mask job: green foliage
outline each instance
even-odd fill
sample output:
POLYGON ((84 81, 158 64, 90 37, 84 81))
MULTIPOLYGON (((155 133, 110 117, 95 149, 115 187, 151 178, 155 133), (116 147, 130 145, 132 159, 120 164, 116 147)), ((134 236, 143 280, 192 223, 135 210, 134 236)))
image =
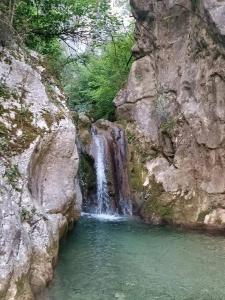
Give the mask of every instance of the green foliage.
POLYGON ((98 49, 98 53, 89 53, 85 58, 85 64, 79 63, 73 66, 73 71, 74 77, 70 84, 66 86, 66 90, 69 96, 69 104, 72 109, 80 111, 88 111, 94 119, 104 118, 109 119, 113 119, 114 115, 114 111, 113 100, 118 92, 126 82, 130 67, 131 47, 133 43, 132 37, 128 34, 121 34, 116 37, 112 38, 111 42, 108 42, 105 46, 98 49))
POLYGON ((168 94, 166 93, 159 93, 155 103, 155 113, 157 118, 160 122, 160 128, 162 133, 164 133, 171 134, 171 133, 176 125, 176 119, 170 111, 171 101, 171 100, 168 94))
POLYGON ((10 26, 12 25, 15 31, 25 42, 29 47, 38 51, 44 54, 52 54, 58 52, 58 47, 57 40, 61 39, 65 41, 72 40, 74 42, 87 40, 88 39, 96 43, 102 40, 108 33, 116 29, 121 24, 110 12, 110 3, 105 0, 32 0, 3 0, 0 6, 0 15, 3 15, 4 19, 10 26))
POLYGON ((32 214, 35 213, 35 209, 33 208, 31 211, 27 209, 24 207, 22 207, 21 214, 21 218, 22 222, 29 222, 32 218, 32 214))
MULTIPOLYGON (((4 20, 12 27, 14 31, 26 44, 29 48, 37 51, 45 56, 46 65, 51 72, 65 88, 69 96, 69 101, 70 107, 74 110, 89 112, 95 119, 102 118, 114 119, 114 107, 112 101, 121 87, 125 84, 129 71, 131 56, 131 47, 133 43, 132 37, 127 33, 120 19, 111 13, 110 5, 110 1, 104 0, 2 0, 0 16, 4 16, 4 20), (85 52, 78 50, 79 45, 86 46, 85 52), (69 53, 67 52, 69 46, 71 48, 69 53)), ((0 89, 0 95, 6 91, 0 89)))
POLYGON ((18 180, 20 177, 20 175, 17 165, 12 165, 7 168, 6 168, 4 176, 11 185, 16 189, 17 189, 18 180))
POLYGON ((166 133, 170 135, 171 134, 173 130, 176 125, 176 120, 170 116, 166 119, 168 120, 164 120, 161 124, 160 128, 162 133, 166 133))
POLYGON ((155 215, 162 218, 167 221, 171 219, 173 215, 173 208, 170 203, 164 203, 164 202, 159 199, 161 199, 160 197, 164 191, 163 186, 159 183, 157 183, 153 180, 151 180, 149 187, 145 192, 145 196, 144 194, 145 201, 143 206, 143 210, 146 215, 149 216, 155 215))
POLYGON ((0 97, 5 98, 9 98, 10 97, 10 93, 7 87, 1 82, 0 83, 0 97))
POLYGON ((136 136, 135 138, 135 133, 131 131, 128 130, 126 131, 128 143, 131 144, 134 142, 135 142, 136 136))

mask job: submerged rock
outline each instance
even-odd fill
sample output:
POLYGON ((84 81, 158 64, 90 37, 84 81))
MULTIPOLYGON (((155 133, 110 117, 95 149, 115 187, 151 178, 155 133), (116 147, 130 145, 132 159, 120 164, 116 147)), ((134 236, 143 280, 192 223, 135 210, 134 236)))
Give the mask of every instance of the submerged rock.
POLYGON ((135 35, 136 41, 133 52, 136 59, 132 66, 127 85, 118 95, 115 102, 119 119, 126 119, 123 124, 127 132, 131 156, 130 160, 131 182, 138 213, 148 220, 194 225, 199 223, 220 226, 225 226, 223 212, 225 202, 225 130, 225 72, 224 16, 225 6, 225 1, 182 1, 146 1, 131 0, 131 4, 136 23, 135 35))
POLYGON ((34 53, 29 53, 15 45, 11 45, 10 49, 1 47, 0 54, 0 167, 0 299, 5 300, 30 300, 53 278, 53 268, 57 261, 59 240, 67 230, 79 216, 81 203, 81 196, 77 182, 78 156, 75 140, 76 136, 76 131, 65 103, 65 97, 56 84, 53 78, 48 74, 40 57, 34 53))

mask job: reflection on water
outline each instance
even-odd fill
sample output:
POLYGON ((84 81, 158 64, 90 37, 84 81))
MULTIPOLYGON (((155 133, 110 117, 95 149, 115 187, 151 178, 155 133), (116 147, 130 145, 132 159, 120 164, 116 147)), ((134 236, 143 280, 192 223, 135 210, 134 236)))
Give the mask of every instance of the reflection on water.
POLYGON ((54 280, 50 287, 39 299, 44 300, 151 300, 221 300, 225 299, 225 241, 223 237, 216 237, 195 233, 181 232, 166 228, 149 226, 136 221, 120 219, 104 220, 83 216, 77 226, 64 242, 61 248, 60 257, 54 280))

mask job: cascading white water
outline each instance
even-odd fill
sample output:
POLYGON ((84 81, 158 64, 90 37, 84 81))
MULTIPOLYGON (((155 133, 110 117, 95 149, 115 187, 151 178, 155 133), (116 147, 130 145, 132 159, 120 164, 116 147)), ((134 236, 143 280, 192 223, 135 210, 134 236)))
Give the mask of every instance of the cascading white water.
POLYGON ((96 170, 97 186, 97 204, 96 213, 99 214, 111 214, 112 212, 110 206, 110 201, 108 193, 107 178, 106 179, 105 160, 105 152, 104 141, 104 137, 99 135, 94 135, 93 137, 93 141, 95 145, 96 150, 95 165, 96 170))
POLYGON ((85 212, 93 214, 111 216, 125 216, 132 215, 132 206, 130 194, 127 159, 127 146, 124 131, 119 127, 109 122, 105 122, 105 128, 99 128, 93 124, 92 131, 91 154, 94 159, 96 176, 96 197, 91 197, 85 208, 85 212))

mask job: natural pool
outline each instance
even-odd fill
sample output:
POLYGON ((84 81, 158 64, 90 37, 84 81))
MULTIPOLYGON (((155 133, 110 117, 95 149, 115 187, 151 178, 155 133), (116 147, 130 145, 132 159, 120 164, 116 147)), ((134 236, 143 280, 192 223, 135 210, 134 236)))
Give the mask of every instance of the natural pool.
POLYGON ((99 219, 84 216, 62 244, 60 254, 59 264, 56 269, 54 281, 41 297, 42 300, 149 300, 155 299, 160 300, 225 300, 225 237, 211 236, 194 232, 181 232, 170 228, 150 226, 134 220, 116 219, 109 220, 99 219))

